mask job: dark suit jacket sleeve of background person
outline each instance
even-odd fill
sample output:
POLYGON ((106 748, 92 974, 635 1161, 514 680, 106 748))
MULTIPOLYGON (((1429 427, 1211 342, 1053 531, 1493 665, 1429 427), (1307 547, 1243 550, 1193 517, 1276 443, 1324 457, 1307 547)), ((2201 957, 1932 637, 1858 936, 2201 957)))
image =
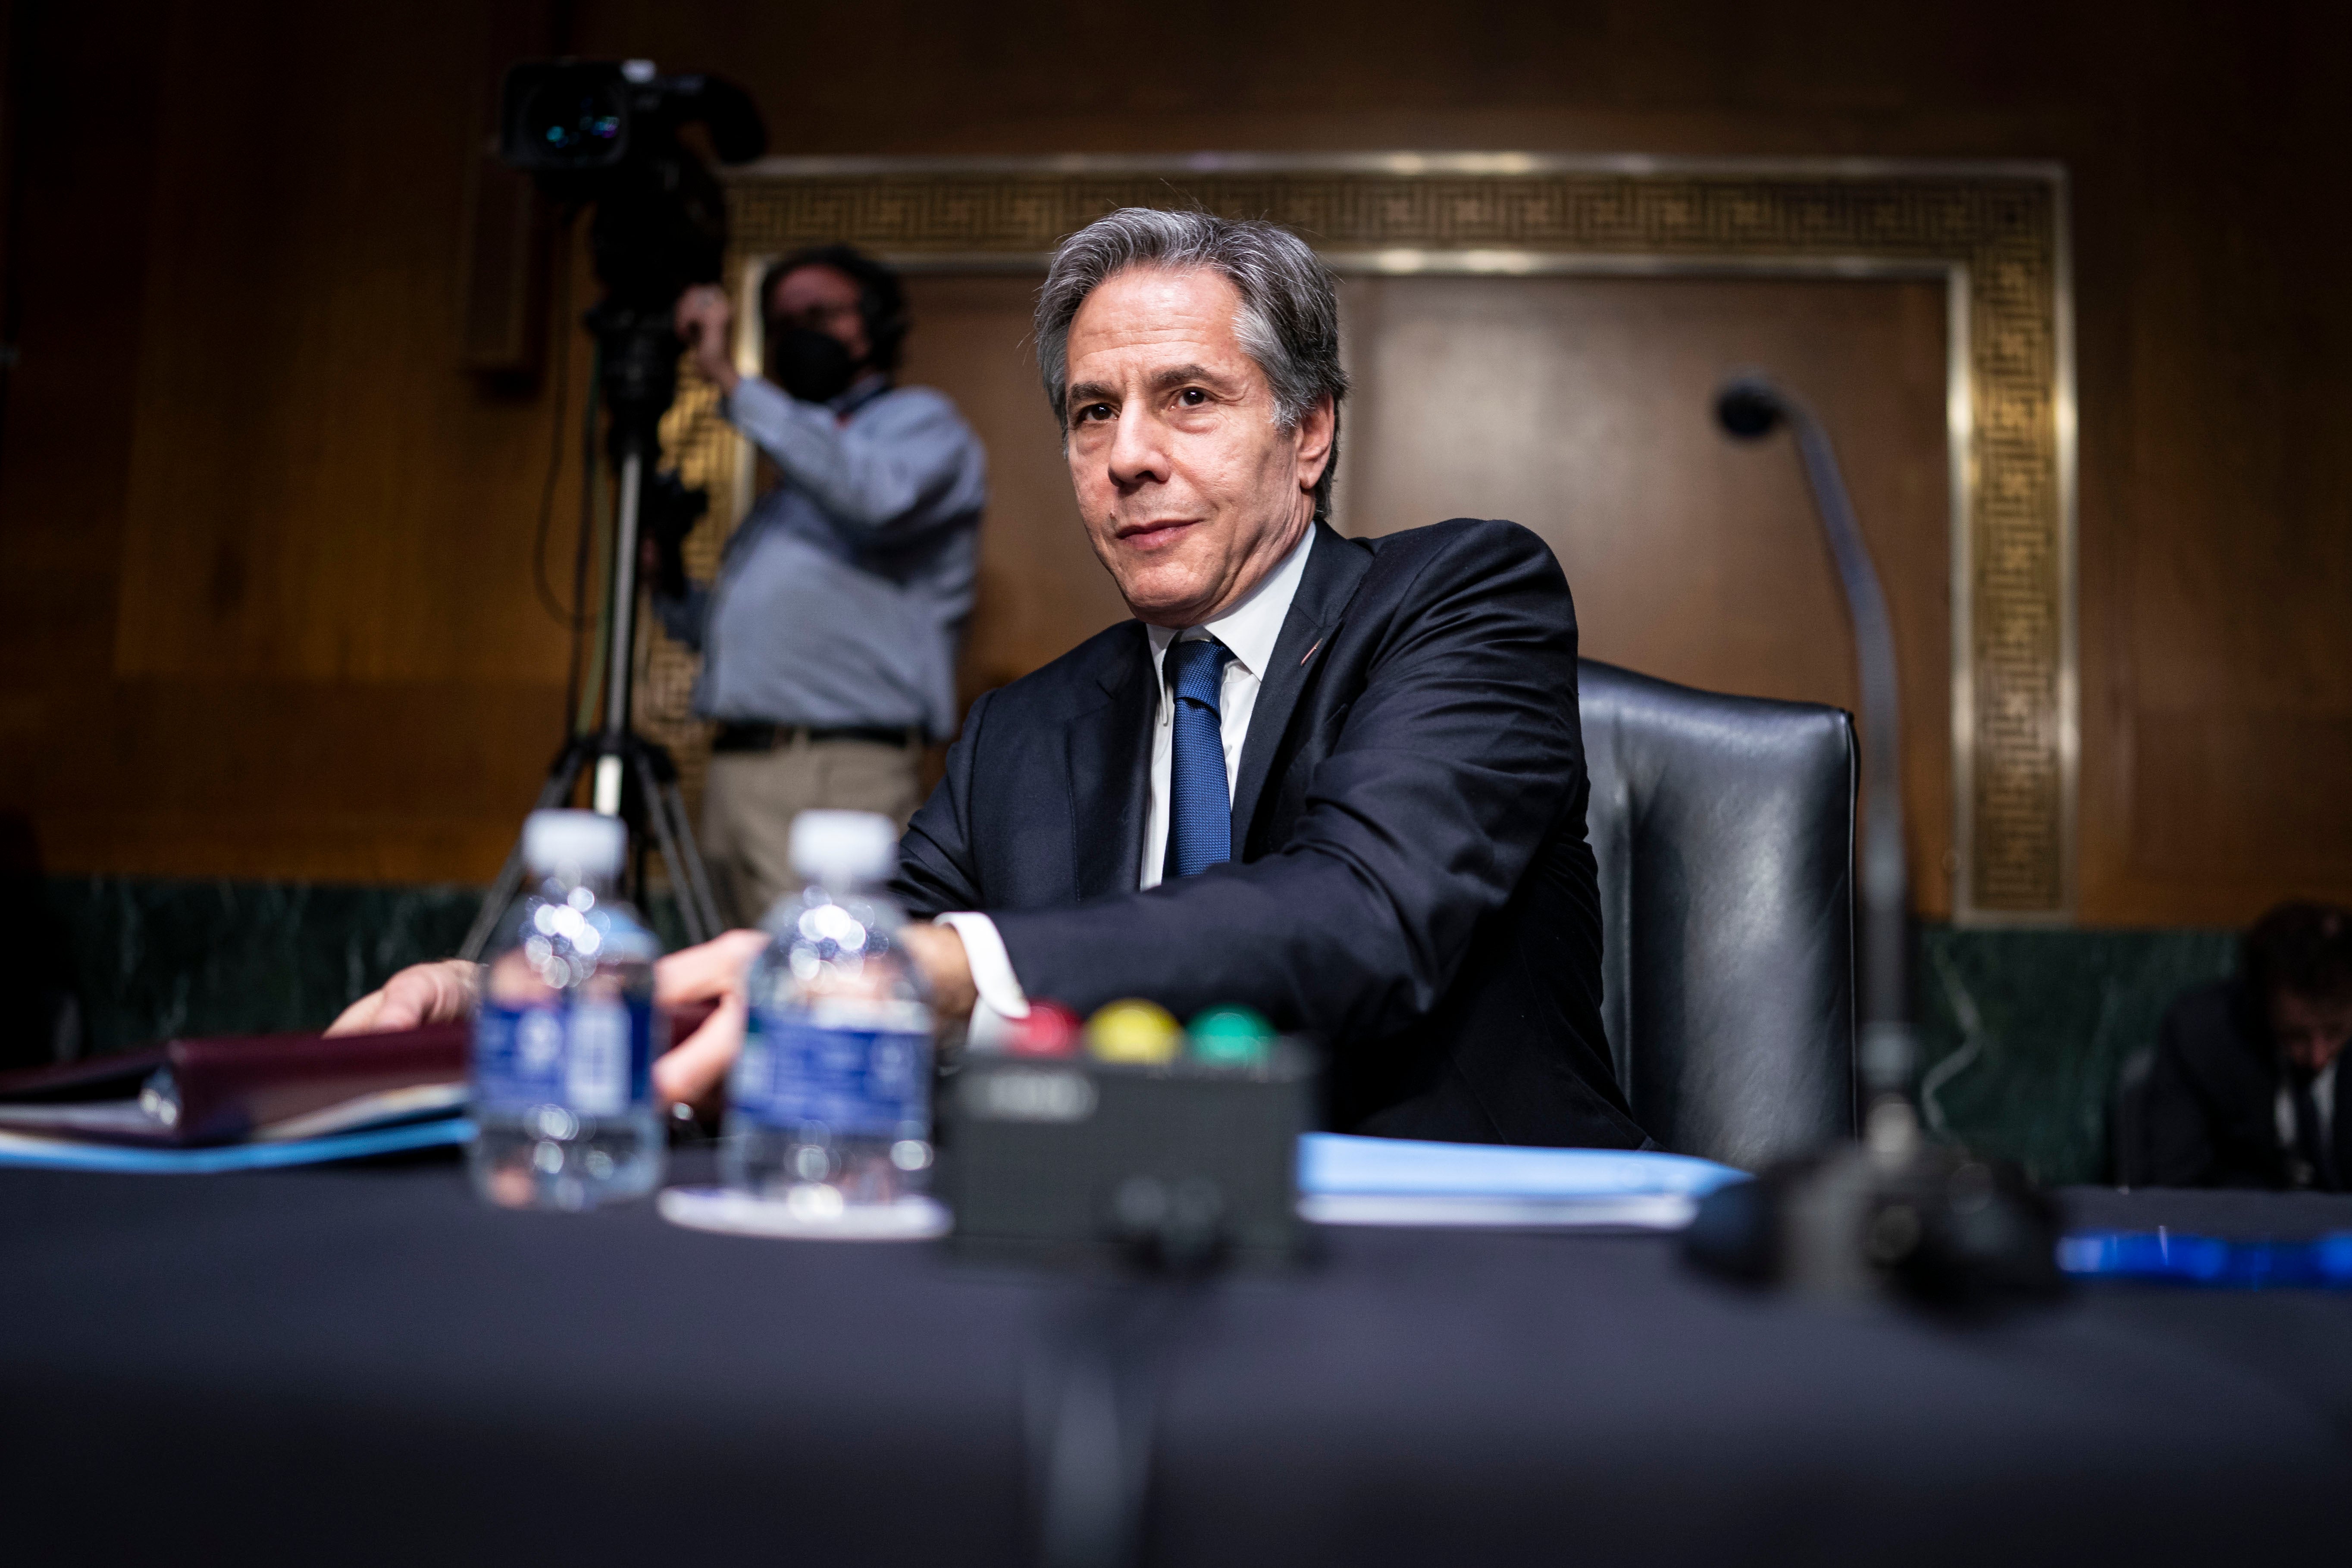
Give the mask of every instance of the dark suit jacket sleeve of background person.
POLYGON ((1329 1124, 1342 1131, 1462 1141, 1638 1148, 1645 1142, 1615 1082, 1599 1015, 1601 928, 1576 690, 1576 623, 1568 586, 1547 545, 1516 523, 1460 520, 1375 540, 1349 541, 1321 526, 1256 700, 1234 790, 1234 862, 1148 891, 1137 891, 1155 699, 1146 629, 1127 622, 974 705, 937 789, 904 838, 899 890, 918 914, 976 909, 992 916, 1025 990, 1085 1012, 1120 996, 1147 996, 1184 1016, 1217 1003, 1242 1003, 1330 1044, 1329 1124))
POLYGON ((2287 1184, 2287 1169, 2276 1126, 2278 1069, 2240 984, 2217 981, 2183 992, 2164 1016, 2146 1101, 2147 1181, 2160 1186, 2281 1187, 2287 1184))

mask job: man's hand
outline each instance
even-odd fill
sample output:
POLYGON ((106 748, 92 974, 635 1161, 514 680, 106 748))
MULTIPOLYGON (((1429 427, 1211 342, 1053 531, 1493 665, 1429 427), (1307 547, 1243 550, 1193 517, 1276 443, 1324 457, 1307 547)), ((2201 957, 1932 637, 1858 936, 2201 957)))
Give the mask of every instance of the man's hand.
MULTIPOLYGON (((654 1064, 655 1087, 665 1102, 703 1103, 716 1094, 741 1045, 746 1015, 745 975, 769 938, 758 931, 737 931, 663 958, 656 965, 656 1002, 662 1006, 718 999, 720 1006, 703 1026, 654 1064)), ((384 986, 350 1005, 325 1033, 331 1036, 396 1030, 463 1018, 478 1002, 480 968, 459 959, 414 965, 396 973, 384 986)))
POLYGON ((977 1001, 976 988, 962 939, 951 927, 930 924, 911 924, 903 929, 898 939, 908 956, 929 984, 934 1012, 943 1021, 960 1021, 969 1017, 977 1001))
POLYGON ((460 959, 415 964, 395 973, 383 987, 354 1002, 341 1013, 325 1033, 330 1036, 399 1030, 460 1019, 471 1011, 478 998, 479 973, 478 966, 460 959))
MULTIPOLYGON (((653 1064, 654 1088, 664 1104, 706 1105, 717 1096, 741 1047, 748 1012, 745 981, 751 964, 771 939, 762 931, 739 930, 666 956, 655 965, 656 1004, 666 1007, 715 1000, 719 1006, 702 1026, 653 1064)), ((399 1029, 463 1018, 478 1000, 479 969, 472 963, 453 960, 412 966, 396 973, 383 988, 351 1005, 326 1033, 337 1035, 399 1029)), ((977 997, 961 938, 948 928, 911 924, 899 934, 908 954, 931 985, 935 1010, 945 1019, 967 1017, 977 997)))
POLYGON ((742 1045, 748 1012, 745 981, 751 965, 771 939, 758 930, 738 930, 661 958, 655 968, 656 1005, 669 1006, 716 999, 720 1005, 701 1026, 656 1061, 653 1068, 654 1089, 663 1104, 706 1105, 715 1098, 742 1045))
POLYGON ((678 300, 674 317, 676 331, 692 348, 698 366, 705 377, 718 385, 723 394, 732 394, 741 379, 732 363, 730 349, 732 309, 724 291, 717 285, 704 284, 689 287, 678 300))
MULTIPOLYGON (((664 1007, 717 999, 719 1006, 699 1028, 657 1060, 653 1070, 655 1089, 665 1104, 709 1105, 719 1093, 742 1045, 749 1011, 745 981, 751 965, 771 939, 763 931, 740 930, 664 957, 656 965, 656 1002, 664 1007)), ((931 986, 934 1009, 943 1018, 961 1019, 969 1015, 977 998, 961 940, 950 928, 909 924, 900 933, 900 942, 931 986)))

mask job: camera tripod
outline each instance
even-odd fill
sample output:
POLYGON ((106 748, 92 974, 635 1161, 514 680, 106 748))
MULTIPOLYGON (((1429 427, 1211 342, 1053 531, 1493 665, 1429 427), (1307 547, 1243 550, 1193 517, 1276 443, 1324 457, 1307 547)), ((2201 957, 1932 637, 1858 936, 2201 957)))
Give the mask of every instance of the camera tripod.
MULTIPOLYGON (((588 311, 583 322, 600 345, 598 384, 610 414, 607 451, 617 478, 618 507, 606 579, 609 588, 604 724, 597 732, 572 736, 552 763, 536 809, 554 809, 569 804, 583 773, 589 774, 591 809, 626 820, 638 851, 632 858, 627 890, 641 900, 645 841, 648 827, 666 865, 688 942, 700 942, 718 934, 722 926, 708 872, 694 839, 674 763, 665 748, 634 732, 632 719, 640 539, 659 450, 658 423, 675 396, 677 359, 683 351, 666 306, 645 307, 607 300, 588 311)), ((486 896, 459 955, 469 961, 480 960, 527 873, 520 837, 486 896)))

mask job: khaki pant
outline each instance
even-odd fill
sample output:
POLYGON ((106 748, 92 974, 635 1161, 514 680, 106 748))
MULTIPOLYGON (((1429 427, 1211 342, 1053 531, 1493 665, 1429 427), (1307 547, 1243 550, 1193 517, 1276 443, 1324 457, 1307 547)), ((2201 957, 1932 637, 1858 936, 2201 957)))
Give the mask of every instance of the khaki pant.
POLYGON ((740 926, 755 923, 776 899, 802 886, 790 863, 791 821, 802 809, 826 808, 871 811, 893 817, 902 828, 919 804, 920 749, 852 740, 811 741, 801 737, 769 752, 719 752, 710 757, 706 780, 702 847, 724 918, 740 926))

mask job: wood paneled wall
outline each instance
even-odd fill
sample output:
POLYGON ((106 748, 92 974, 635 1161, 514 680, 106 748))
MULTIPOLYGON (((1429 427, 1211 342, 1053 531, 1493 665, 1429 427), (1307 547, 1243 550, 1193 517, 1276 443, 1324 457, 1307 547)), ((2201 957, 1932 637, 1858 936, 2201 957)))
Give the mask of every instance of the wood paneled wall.
POLYGON ((909 337, 904 372, 909 379, 939 387, 953 398, 985 446, 989 460, 990 507, 982 530, 981 578, 960 681, 965 700, 1043 665, 1100 628, 1128 617, 1122 600, 1087 545, 1052 416, 1045 400, 1029 337, 1036 279, 1026 276, 940 276, 908 279, 909 310, 919 327, 909 337))
MULTIPOLYGON (((523 38, 732 73, 761 101, 779 151, 921 153, 1442 148, 2060 158, 2073 170, 2081 404, 2082 917, 2089 922, 2234 922, 2289 891, 2352 896, 2352 407, 2340 366, 2352 361, 2338 119, 2352 92, 2352 43, 2339 7, 1986 5, 1864 14, 1827 0, 1790 5, 1252 6, 1156 13, 1065 5, 751 7, 709 0, 585 0, 565 8, 424 0, 392 12, 276 4, 18 3, 10 9, 22 220, 8 256, 25 321, 0 442, 0 806, 29 812, 55 869, 406 879, 487 877, 560 731, 566 636, 532 589, 534 535, 554 416, 551 387, 499 388, 459 370, 456 330, 467 182, 492 68, 523 38)), ((992 683, 1117 613, 1092 569, 1064 552, 993 564, 968 679, 992 683)), ((950 310, 943 295, 915 355, 944 365, 1003 302, 950 310)), ((992 441, 1050 441, 1033 400, 974 408, 992 441)), ((1053 506, 1050 484, 999 458, 998 520, 1053 506)), ((1664 663, 1674 626, 1653 616, 1620 628, 1629 662, 1664 663)), ((576 490, 567 465, 551 488, 558 594, 576 490)))
POLYGON ((1545 536, 1570 577, 1585 655, 1705 689, 1859 707, 1853 646, 1832 566, 1795 452, 1786 440, 1753 447, 1727 442, 1711 418, 1713 393, 1728 372, 1759 364, 1808 395, 1836 437, 1852 494, 1893 608, 1906 717, 1904 773, 1915 903, 1937 919, 1952 910, 1952 751, 1949 719, 1950 532, 1945 416, 1946 307, 1942 284, 1926 281, 1428 277, 1348 279, 1341 297, 1357 395, 1344 433, 1335 519, 1345 531, 1375 535, 1455 515, 1511 517, 1545 536))

